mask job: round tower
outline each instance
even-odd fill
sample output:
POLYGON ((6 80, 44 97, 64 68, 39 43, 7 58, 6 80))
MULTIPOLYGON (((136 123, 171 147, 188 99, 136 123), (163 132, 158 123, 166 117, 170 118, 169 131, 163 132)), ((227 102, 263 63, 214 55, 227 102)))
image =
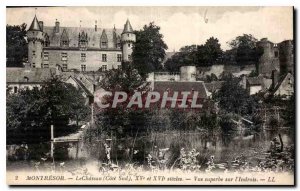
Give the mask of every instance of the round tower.
POLYGON ((280 68, 280 73, 283 75, 287 73, 288 72, 294 73, 294 56, 293 49, 294 49, 293 45, 293 41, 291 40, 285 40, 279 44, 279 50, 280 68))
POLYGON ((122 51, 123 58, 123 62, 126 62, 131 61, 131 57, 132 51, 133 43, 136 42, 136 36, 133 31, 132 27, 128 19, 127 20, 125 26, 124 24, 124 29, 121 35, 122 51))
POLYGON ((34 68, 41 68, 42 66, 42 55, 44 39, 42 30, 36 15, 35 16, 27 32, 28 48, 28 61, 31 67, 34 68))
POLYGON ((274 67, 272 67, 274 56, 274 44, 267 39, 268 38, 264 38, 262 39, 256 43, 257 47, 262 49, 263 50, 263 54, 260 57, 258 63, 258 73, 263 75, 266 76, 271 76, 271 73, 274 67))

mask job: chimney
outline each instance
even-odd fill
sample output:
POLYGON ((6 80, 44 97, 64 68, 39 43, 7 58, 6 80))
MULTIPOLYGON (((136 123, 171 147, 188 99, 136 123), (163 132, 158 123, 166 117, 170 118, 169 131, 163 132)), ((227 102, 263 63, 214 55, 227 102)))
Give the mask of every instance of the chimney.
POLYGON ((279 73, 277 70, 273 70, 272 73, 272 88, 275 88, 276 84, 278 83, 279 73))
POLYGON ((97 20, 95 20, 95 32, 97 32, 97 20))
POLYGON ((43 32, 43 21, 40 21, 38 22, 42 32, 43 32))
POLYGON ((59 26, 60 24, 57 20, 56 18, 55 27, 55 33, 59 33, 59 29, 60 31, 59 26))

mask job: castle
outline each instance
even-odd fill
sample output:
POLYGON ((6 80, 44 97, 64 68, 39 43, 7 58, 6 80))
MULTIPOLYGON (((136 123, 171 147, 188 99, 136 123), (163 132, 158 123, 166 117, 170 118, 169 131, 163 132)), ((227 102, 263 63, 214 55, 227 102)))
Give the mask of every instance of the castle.
POLYGON ((44 26, 43 21, 38 21, 36 14, 27 32, 28 48, 28 62, 31 68, 57 68, 63 71, 100 71, 104 71, 115 68, 121 68, 122 61, 126 62, 131 60, 132 48, 132 44, 136 41, 136 37, 133 31, 133 29, 128 19, 127 20, 123 30, 114 28, 110 29, 99 28, 95 20, 95 26, 90 28, 82 27, 64 27, 60 26, 60 22, 57 19, 54 26, 44 26))
POLYGON ((286 40, 281 42, 277 44, 271 42, 266 38, 264 38, 257 42, 257 47, 258 47, 262 48, 263 52, 258 62, 258 73, 262 75, 267 77, 271 77, 273 71, 277 71, 281 75, 283 75, 289 72, 294 73, 294 63, 293 40, 286 40))

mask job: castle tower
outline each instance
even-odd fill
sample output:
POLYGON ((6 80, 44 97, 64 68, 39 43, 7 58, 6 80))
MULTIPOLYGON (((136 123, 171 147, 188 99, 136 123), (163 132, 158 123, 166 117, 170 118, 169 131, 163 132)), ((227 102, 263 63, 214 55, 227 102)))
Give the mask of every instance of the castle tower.
POLYGON ((280 72, 282 76, 288 72, 292 72, 290 73, 294 74, 294 49, 293 40, 286 40, 280 43, 279 44, 279 50, 280 68, 280 72))
POLYGON ((260 57, 258 63, 258 73, 266 77, 268 77, 270 78, 272 74, 272 71, 275 70, 279 71, 279 58, 277 45, 271 42, 266 38, 264 38, 257 42, 257 47, 262 49, 263 50, 263 54, 260 57))
POLYGON ((31 67, 34 68, 41 68, 42 66, 42 53, 44 41, 44 38, 42 30, 36 15, 35 16, 27 32, 28 46, 28 61, 31 67))
POLYGON ((133 44, 136 40, 136 36, 133 31, 132 27, 128 19, 127 20, 125 26, 124 24, 124 29, 121 35, 122 50, 123 60, 125 62, 131 61, 132 48, 133 44))

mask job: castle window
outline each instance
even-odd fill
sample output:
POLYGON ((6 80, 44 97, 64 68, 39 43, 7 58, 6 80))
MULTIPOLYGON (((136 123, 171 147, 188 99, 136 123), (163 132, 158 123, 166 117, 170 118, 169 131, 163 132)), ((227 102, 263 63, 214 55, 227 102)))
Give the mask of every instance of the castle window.
POLYGON ((81 71, 86 71, 86 65, 81 65, 81 71))
POLYGON ((128 38, 130 36, 128 33, 128 38))
POLYGON ((18 87, 15 86, 14 89, 14 93, 17 93, 18 91, 18 87))
POLYGON ((45 62, 42 67, 45 68, 49 68, 49 64, 45 64, 45 62))
POLYGON ((66 71, 68 69, 68 65, 67 64, 63 64, 62 67, 63 71, 66 71))
POLYGON ((103 65, 102 67, 102 71, 107 71, 107 65, 103 65))
POLYGON ((33 52, 32 50, 32 55, 35 56, 36 55, 34 50, 33 52))
POLYGON ((131 47, 131 44, 129 42, 128 47, 131 47))
POLYGON ((122 60, 122 55, 121 54, 117 54, 117 62, 121 62, 122 60))
POLYGON ((68 60, 67 53, 61 53, 61 60, 63 61, 67 61, 68 60))
POLYGON ((69 44, 67 40, 63 40, 62 43, 63 46, 68 46, 68 44, 69 44))
POLYGON ((49 52, 44 52, 43 57, 44 60, 49 60, 49 52))
POLYGON ((86 61, 86 53, 81 53, 81 61, 84 62, 86 61))
POLYGON ((35 68, 35 63, 32 63, 32 68, 35 68))
POLYGON ((101 48, 107 48, 107 43, 108 42, 105 41, 101 42, 101 48))
POLYGON ((107 55, 106 54, 102 54, 102 62, 107 62, 107 55))

